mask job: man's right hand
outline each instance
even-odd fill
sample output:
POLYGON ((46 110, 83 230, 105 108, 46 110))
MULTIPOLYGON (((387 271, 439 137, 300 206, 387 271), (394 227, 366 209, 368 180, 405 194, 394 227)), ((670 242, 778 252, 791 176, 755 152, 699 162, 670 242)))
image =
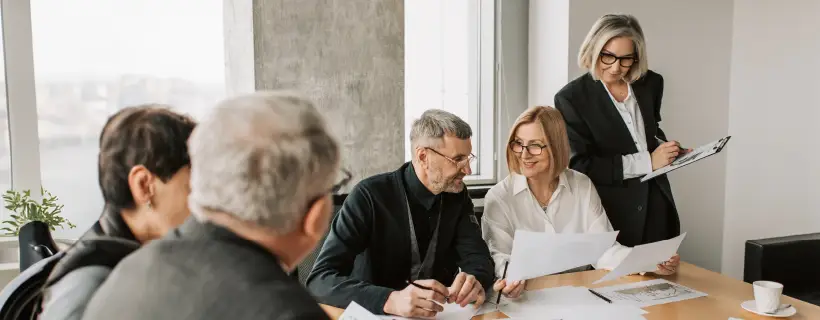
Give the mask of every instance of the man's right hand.
POLYGON ((680 153, 680 144, 676 141, 670 141, 664 143, 660 145, 652 152, 651 156, 652 170, 656 170, 672 163, 680 153))
POLYGON ((436 280, 416 280, 416 284, 433 289, 427 290, 411 285, 400 291, 395 291, 390 294, 386 303, 383 309, 385 313, 405 317, 428 318, 434 318, 437 313, 443 311, 442 304, 446 303, 446 297, 448 293, 448 289, 436 280))

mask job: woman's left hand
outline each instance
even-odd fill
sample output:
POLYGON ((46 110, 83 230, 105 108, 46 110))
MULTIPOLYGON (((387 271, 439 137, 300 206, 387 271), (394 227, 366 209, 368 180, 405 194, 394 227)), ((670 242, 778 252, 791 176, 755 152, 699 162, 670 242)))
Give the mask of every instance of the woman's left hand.
POLYGON ((667 261, 661 264, 657 264, 657 270, 653 273, 660 275, 670 275, 676 273, 680 263, 680 258, 679 254, 676 254, 667 261))

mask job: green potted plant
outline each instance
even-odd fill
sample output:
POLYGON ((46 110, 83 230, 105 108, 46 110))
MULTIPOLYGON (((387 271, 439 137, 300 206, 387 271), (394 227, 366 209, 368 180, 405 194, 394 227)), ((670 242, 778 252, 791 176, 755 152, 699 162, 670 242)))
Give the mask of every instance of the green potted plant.
POLYGON ((40 221, 48 225, 51 231, 55 231, 57 227, 63 228, 67 227, 72 228, 76 227, 73 223, 61 216, 63 206, 57 202, 58 198, 46 190, 41 187, 40 191, 42 196, 42 201, 38 202, 31 198, 31 191, 27 190, 21 191, 7 190, 3 197, 5 204, 5 208, 11 213, 8 220, 3 221, 0 230, 5 231, 7 235, 17 236, 20 228, 27 223, 33 221, 40 221))

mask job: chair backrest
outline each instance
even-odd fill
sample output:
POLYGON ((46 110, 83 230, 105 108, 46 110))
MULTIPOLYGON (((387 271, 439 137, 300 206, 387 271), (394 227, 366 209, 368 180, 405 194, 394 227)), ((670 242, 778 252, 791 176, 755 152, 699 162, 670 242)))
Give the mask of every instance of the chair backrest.
POLYGON ((34 319, 36 315, 40 313, 40 304, 42 297, 42 290, 46 282, 51 271, 59 260, 64 256, 65 252, 60 253, 42 259, 28 267, 4 287, 0 295, 0 320, 23 319, 34 319))
POLYGON ((21 273, 32 265, 39 261, 54 255, 59 251, 51 235, 49 226, 43 222, 39 221, 31 221, 21 227, 18 234, 19 242, 20 255, 19 268, 21 273))
POLYGON ((795 296, 804 291, 820 292, 820 277, 816 276, 820 267, 820 233, 809 234, 754 240, 747 241, 745 246, 744 281, 750 283, 760 280, 776 281, 784 284, 784 294, 795 296))

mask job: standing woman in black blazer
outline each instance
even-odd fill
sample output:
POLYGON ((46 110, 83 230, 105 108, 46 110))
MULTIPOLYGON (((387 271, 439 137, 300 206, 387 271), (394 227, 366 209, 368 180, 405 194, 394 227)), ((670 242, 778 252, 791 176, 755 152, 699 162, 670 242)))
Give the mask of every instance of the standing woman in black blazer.
POLYGON ((589 72, 572 81, 556 94, 554 102, 565 118, 571 150, 570 167, 587 175, 593 182, 599 193, 604 208, 615 230, 620 230, 618 240, 622 245, 631 246, 673 238, 680 234, 680 222, 668 178, 663 175, 644 183, 640 182, 640 177, 668 164, 678 156, 691 150, 681 149, 677 141, 668 141, 659 126, 663 84, 662 76, 649 70, 644 36, 637 20, 632 15, 606 14, 593 25, 580 49, 578 63, 589 72))

